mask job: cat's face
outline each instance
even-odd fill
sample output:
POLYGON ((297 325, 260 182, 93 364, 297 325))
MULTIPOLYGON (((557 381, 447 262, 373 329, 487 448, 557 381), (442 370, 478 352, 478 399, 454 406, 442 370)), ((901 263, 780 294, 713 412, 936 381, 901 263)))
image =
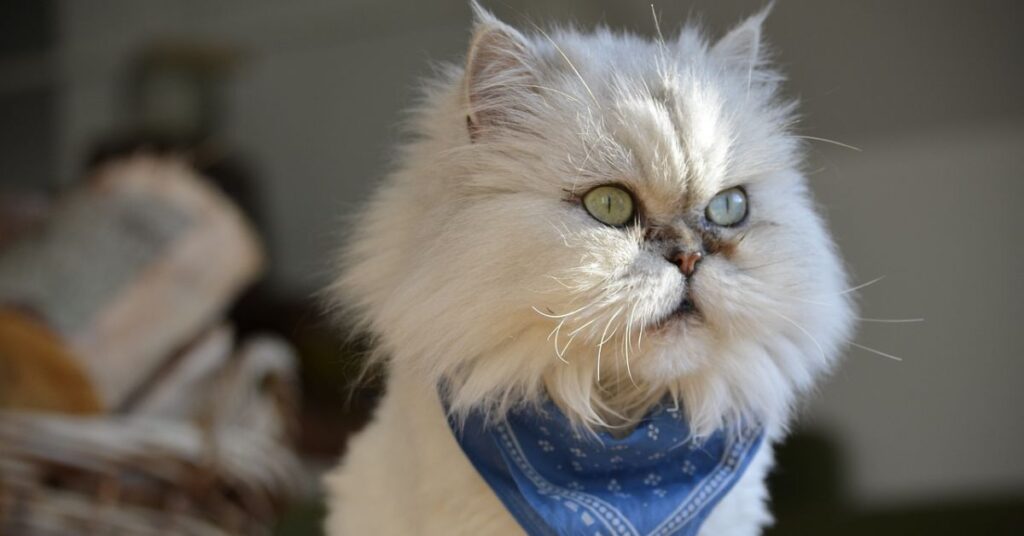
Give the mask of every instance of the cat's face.
POLYGON ((845 294, 845 276, 799 171, 798 142, 788 133, 792 106, 776 99, 777 76, 760 66, 760 15, 748 21, 711 47, 692 30, 677 39, 659 43, 605 32, 523 35, 482 13, 460 83, 435 94, 420 120, 424 139, 411 147, 404 166, 368 211, 368 225, 349 251, 350 266, 341 286, 367 310, 371 326, 398 366, 413 367, 451 382, 455 409, 484 405, 498 408, 537 397, 544 387, 572 415, 592 424, 615 412, 626 413, 668 392, 682 398, 697 429, 717 426, 725 416, 752 411, 773 419, 829 362, 850 330, 851 309, 845 294))

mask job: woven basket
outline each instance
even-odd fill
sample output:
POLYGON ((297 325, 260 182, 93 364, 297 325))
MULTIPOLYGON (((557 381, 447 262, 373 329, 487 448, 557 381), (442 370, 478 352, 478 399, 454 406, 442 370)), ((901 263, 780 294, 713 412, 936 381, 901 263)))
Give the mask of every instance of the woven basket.
MULTIPOLYGON (((197 360, 170 376, 173 389, 153 389, 153 396, 139 401, 129 415, 78 417, 42 412, 0 411, 0 535, 70 535, 75 534, 188 535, 265 534, 288 502, 307 492, 305 472, 287 442, 294 398, 294 364, 289 348, 275 339, 250 340, 226 362, 197 360), (173 391, 186 397, 183 403, 160 398, 159 394, 173 391)), ((230 334, 212 334, 210 345, 223 344, 230 334)))

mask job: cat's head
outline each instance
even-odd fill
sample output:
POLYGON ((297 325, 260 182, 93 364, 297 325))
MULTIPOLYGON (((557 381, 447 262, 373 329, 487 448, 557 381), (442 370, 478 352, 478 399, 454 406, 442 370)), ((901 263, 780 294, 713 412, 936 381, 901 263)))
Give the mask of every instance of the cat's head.
POLYGON ((497 415, 514 404, 539 400, 547 391, 576 421, 597 426, 628 417, 669 392, 682 400, 697 432, 706 432, 741 414, 783 422, 794 397, 827 368, 850 333, 853 317, 842 266, 801 174, 801 145, 791 133, 794 103, 779 98, 780 76, 766 66, 760 28, 765 14, 755 15, 712 44, 693 28, 654 41, 601 29, 588 34, 570 30, 520 32, 479 9, 465 68, 453 68, 431 87, 413 125, 417 138, 404 149, 401 163, 359 217, 337 287, 391 360, 391 366, 449 386, 453 412, 483 407, 497 415))

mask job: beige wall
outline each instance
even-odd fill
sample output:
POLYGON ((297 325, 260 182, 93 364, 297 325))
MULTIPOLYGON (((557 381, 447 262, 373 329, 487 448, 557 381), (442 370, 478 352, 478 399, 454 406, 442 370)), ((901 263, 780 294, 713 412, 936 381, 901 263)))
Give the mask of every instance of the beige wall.
POLYGON ((904 358, 899 363, 853 347, 839 371, 809 408, 812 423, 837 432, 852 465, 850 475, 856 497, 866 501, 886 501, 924 496, 949 497, 1019 492, 1024 488, 1024 395, 1021 391, 1024 366, 1020 325, 1024 315, 1019 280, 1024 271, 1024 252, 1017 203, 1024 199, 1024 126, 1020 122, 949 126, 865 139, 862 153, 822 150, 825 169, 815 176, 820 201, 827 207, 837 239, 859 283, 886 276, 859 293, 863 317, 898 318, 925 317, 923 324, 862 323, 857 342, 904 358))

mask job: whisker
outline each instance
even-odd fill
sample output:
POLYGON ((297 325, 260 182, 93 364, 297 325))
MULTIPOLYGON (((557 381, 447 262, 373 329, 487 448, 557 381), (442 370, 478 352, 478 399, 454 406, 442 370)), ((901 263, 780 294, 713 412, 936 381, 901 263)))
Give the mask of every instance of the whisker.
POLYGON ((562 222, 553 222, 549 220, 545 220, 556 232, 559 236, 564 246, 568 248, 571 247, 566 236, 566 229, 564 228, 564 224, 558 225, 562 222))
POLYGON ((822 306, 830 306, 831 304, 823 302, 808 300, 791 296, 787 298, 789 299, 803 303, 822 306))
POLYGON ((844 295, 856 291, 874 284, 884 279, 886 277, 883 275, 865 283, 861 284, 838 293, 838 295, 844 295))
POLYGON ((624 353, 627 375, 630 381, 635 387, 639 388, 633 377, 631 372, 629 351, 631 343, 631 327, 637 303, 634 303, 633 307, 627 319, 626 324, 624 341, 623 345, 624 349, 624 353))
POLYGON ((737 247, 741 245, 745 240, 753 229, 749 229, 741 234, 740 238, 734 243, 734 246, 737 247))
POLYGON ((819 137, 803 135, 794 136, 798 138, 827 143, 842 147, 859 152, 863 152, 863 149, 835 140, 819 137))
POLYGON ((571 289, 572 287, 566 283, 556 276, 552 275, 546 275, 545 277, 549 278, 553 280, 562 286, 567 289, 571 289))
POLYGON ((602 346, 611 340, 618 328, 617 326, 609 335, 608 333, 608 329, 617 316, 622 312, 623 308, 620 307, 609 319, 609 321, 606 326, 599 342, 599 346, 602 346))
MULTIPOLYGON (((881 318, 859 317, 854 317, 859 321, 869 323, 901 324, 914 323, 922 323, 927 320, 924 318, 881 318)), ((799 298, 793 297, 788 298, 803 303, 827 307, 831 305, 827 303, 799 298)))
POLYGON ((739 266, 740 269, 745 271, 761 269, 781 264, 789 263, 794 261, 798 259, 794 257, 795 258, 788 258, 761 264, 757 265, 747 266, 739 266))
POLYGON ((559 351, 556 344, 556 354, 559 358, 561 360, 567 364, 570 363, 564 359, 564 356, 567 351, 569 347, 576 337, 576 335, 572 335, 568 340, 563 348, 559 351))
POLYGON ((625 361, 627 373, 628 378, 634 387, 639 389, 639 386, 634 379, 631 372, 629 356, 628 357, 628 353, 625 357, 625 361))
POLYGON ((823 359, 827 359, 827 356, 823 348, 817 339, 808 331, 802 326, 791 319, 775 311, 769 311, 790 323, 804 333, 818 348, 820 352, 823 359))
MULTIPOLYGON (((592 146, 588 143, 585 147, 585 155, 581 164, 577 168, 576 173, 572 181, 571 195, 575 195, 577 184, 581 175, 583 174, 584 169, 590 161, 592 152, 592 146)), ((570 165, 572 164, 570 155, 569 160, 570 165)))
POLYGON ((627 319, 625 336, 626 340, 626 344, 627 358, 628 356, 628 351, 632 348, 631 340, 632 326, 635 319, 635 315, 637 307, 639 304, 639 302, 634 302, 634 304, 627 319))
MULTIPOLYGON (((609 340, 605 338, 612 323, 622 309, 620 307, 609 319, 603 332, 599 344, 598 342, 597 365, 596 373, 597 377, 597 381, 600 381, 601 363, 601 356, 604 344, 609 340)), ((614 331, 612 333, 614 336, 614 331)))
POLYGON ((578 332, 579 332, 595 322, 598 319, 595 317, 582 325, 578 327, 569 333, 570 336, 574 336, 578 334, 578 332))
POLYGON ((902 362, 904 358, 883 352, 879 350, 855 343, 855 342, 848 343, 853 346, 872 353, 891 359, 895 361, 902 362))
POLYGON ((534 306, 530 306, 534 311, 542 316, 552 319, 559 319, 571 316, 593 305, 593 303, 583 306, 573 311, 559 315, 555 315, 553 312, 549 314, 544 312, 540 310, 534 306))
POLYGON ((645 328, 646 328, 646 322, 640 324, 639 334, 638 335, 637 350, 639 353, 642 349, 641 346, 645 328))
POLYGON ((533 23, 534 28, 544 36, 562 57, 573 71, 584 87, 596 105, 601 106, 595 95, 578 70, 558 44, 537 24, 533 23))
POLYGON ((558 339, 561 329, 565 323, 567 319, 562 319, 558 324, 552 331, 547 338, 547 340, 551 340, 554 336, 554 343, 553 341, 556 357, 565 364, 569 364, 569 362, 563 358, 562 353, 559 352, 559 348, 558 339))
MULTIPOLYGON (((749 63, 748 70, 748 74, 747 87, 745 99, 749 101, 751 88, 752 88, 753 76, 757 62, 755 61, 749 63)), ((760 46, 758 43, 756 50, 760 50, 760 46)), ((756 58, 759 54, 759 52, 755 54, 756 58)))
POLYGON ((579 103, 580 101, 572 95, 568 93, 552 88, 544 86, 539 85, 525 84, 521 84, 513 87, 521 87, 531 89, 539 89, 555 93, 573 101, 579 103))
POLYGON ((751 233, 758 230, 777 225, 773 222, 759 222, 753 224, 747 229, 743 231, 738 240, 733 243, 733 247, 739 247, 751 233))
MULTIPOLYGON (((546 340, 550 341, 552 338, 561 328, 564 325, 565 319, 564 319, 558 323, 555 328, 551 331, 546 339, 546 340)), ((557 338, 556 336, 556 340, 557 342, 557 338)))
POLYGON ((655 29, 658 40, 659 45, 664 55, 666 44, 664 38, 660 25, 657 13, 655 9, 654 3, 651 3, 650 6, 655 29))
POLYGON ((886 323, 918 323, 926 321, 922 318, 891 319, 869 318, 857 317, 857 320, 865 322, 886 323))

